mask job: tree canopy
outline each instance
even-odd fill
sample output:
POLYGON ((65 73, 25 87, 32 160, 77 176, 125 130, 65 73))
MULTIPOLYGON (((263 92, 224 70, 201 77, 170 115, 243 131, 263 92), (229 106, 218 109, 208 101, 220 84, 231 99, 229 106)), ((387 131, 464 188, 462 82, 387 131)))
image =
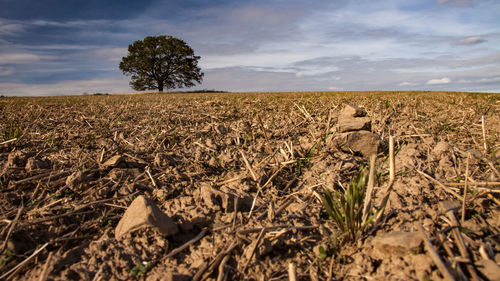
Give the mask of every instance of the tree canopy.
POLYGON ((162 35, 160 36, 149 36, 142 40, 136 41, 128 47, 128 55, 122 58, 119 67, 125 75, 131 75, 131 80, 130 84, 133 89, 140 91, 157 89, 162 92, 165 89, 171 89, 195 86, 195 82, 201 83, 203 75, 198 65, 199 56, 195 56, 193 49, 182 40, 171 36, 162 35))

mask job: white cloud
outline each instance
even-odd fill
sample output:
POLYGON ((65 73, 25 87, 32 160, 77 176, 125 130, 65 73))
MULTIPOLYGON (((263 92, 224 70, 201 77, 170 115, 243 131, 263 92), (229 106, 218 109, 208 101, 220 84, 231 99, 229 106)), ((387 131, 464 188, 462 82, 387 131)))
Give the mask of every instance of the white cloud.
POLYGON ((117 62, 121 60, 121 58, 127 55, 127 48, 101 48, 94 50, 93 53, 100 57, 101 57, 106 60, 112 62, 117 62))
POLYGON ((473 37, 468 37, 463 39, 458 42, 458 44, 463 45, 472 45, 479 44, 485 42, 486 42, 486 40, 480 36, 471 36, 473 37))
POLYGON ((406 82, 402 82, 397 85, 399 86, 415 86, 418 84, 416 83, 408 82, 404 81, 406 82))
POLYGON ((471 6, 475 4, 475 1, 471 0, 438 0, 438 4, 439 2, 440 4, 454 7, 460 7, 471 6))
POLYGON ((451 82, 451 79, 447 77, 443 77, 445 78, 438 79, 434 79, 428 80, 426 84, 429 85, 434 85, 447 84, 451 82))
POLYGON ((303 77, 303 73, 301 72, 297 72, 296 75, 297 78, 302 78, 303 77))
POLYGON ((0 35, 14 35, 24 30, 25 28, 25 26, 21 24, 15 23, 8 23, 0 21, 0 35))
POLYGON ((42 57, 38 55, 30 53, 7 53, 3 54, 0 54, 0 64, 19 64, 30 63, 39 61, 43 58, 42 57))
POLYGON ((483 78, 478 81, 480 83, 500 83, 500 76, 495 77, 483 78))

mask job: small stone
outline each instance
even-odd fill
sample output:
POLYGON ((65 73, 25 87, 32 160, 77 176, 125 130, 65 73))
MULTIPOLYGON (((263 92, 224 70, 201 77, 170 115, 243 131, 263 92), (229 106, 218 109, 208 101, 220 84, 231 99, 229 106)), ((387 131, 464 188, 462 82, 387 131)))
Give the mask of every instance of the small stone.
POLYGON ((352 117, 362 117, 366 116, 366 111, 354 105, 348 104, 346 104, 340 113, 341 116, 352 117))
POLYGON ((488 259, 484 260, 482 260, 476 263, 476 266, 479 271, 489 280, 496 281, 500 281, 500 266, 493 261, 488 259))
POLYGON ((360 153, 366 158, 370 157, 373 153, 377 155, 380 143, 379 137, 375 134, 371 132, 367 131, 356 131, 352 132, 343 133, 336 137, 335 142, 338 147, 342 150, 348 152, 360 153))
POLYGON ((338 119, 338 128, 339 132, 346 132, 363 130, 367 130, 367 131, 371 130, 371 121, 369 117, 349 117, 340 115, 338 119))
POLYGON ((141 195, 136 198, 130 205, 125 212, 122 218, 115 229, 115 238, 119 239, 124 235, 130 232, 146 227, 151 227, 163 234, 168 236, 176 234, 179 230, 177 225, 165 214, 149 199, 141 195))
POLYGON ((385 233, 377 236, 372 240, 372 244, 376 250, 383 254, 388 255, 398 255, 400 256, 408 254, 419 249, 423 240, 417 232, 409 232, 395 231, 393 232, 385 233))
POLYGON ((115 155, 102 164, 102 167, 105 168, 117 167, 124 166, 125 162, 125 160, 122 156, 118 155, 115 155))

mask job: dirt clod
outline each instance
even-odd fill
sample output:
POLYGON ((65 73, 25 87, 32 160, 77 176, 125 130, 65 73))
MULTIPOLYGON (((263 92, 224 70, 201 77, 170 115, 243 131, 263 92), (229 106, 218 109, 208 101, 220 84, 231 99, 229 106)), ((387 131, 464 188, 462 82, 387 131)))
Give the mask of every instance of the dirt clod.
POLYGON ((477 267, 482 274, 489 280, 494 281, 499 281, 500 279, 500 267, 498 264, 491 260, 482 260, 476 263, 477 267))
POLYGON ((164 235, 175 235, 178 231, 178 226, 165 214, 149 199, 141 195, 136 198, 130 205, 119 222, 115 229, 115 238, 119 239, 126 234, 141 228, 150 227, 157 230, 164 235))
POLYGON ((124 167, 125 165, 125 158, 119 155, 115 155, 104 162, 102 165, 103 168, 109 168, 120 167, 124 167))
POLYGON ((377 154, 379 149, 380 143, 379 137, 375 134, 371 132, 367 131, 354 131, 340 134, 335 141, 337 146, 342 150, 348 152, 352 152, 360 154, 367 158, 368 157, 373 154, 377 154))
POLYGON ((367 114, 365 110, 357 106, 350 104, 345 104, 340 113, 340 116, 338 117, 363 117, 367 114))
POLYGON ((395 232, 391 232, 377 235, 372 241, 373 246, 374 245, 375 249, 384 254, 389 255, 403 255, 410 254, 414 251, 418 251, 422 243, 422 239, 419 233, 413 232, 393 231, 395 232))

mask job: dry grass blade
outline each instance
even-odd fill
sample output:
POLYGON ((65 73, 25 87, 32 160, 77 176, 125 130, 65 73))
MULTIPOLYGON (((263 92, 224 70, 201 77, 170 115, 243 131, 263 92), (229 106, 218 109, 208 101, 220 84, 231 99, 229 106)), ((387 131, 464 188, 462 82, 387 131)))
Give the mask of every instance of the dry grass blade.
MULTIPOLYGON (((467 182, 467 185, 470 186, 477 186, 486 187, 490 187, 492 188, 496 186, 500 186, 500 182, 467 182)), ((464 182, 457 183, 455 182, 449 182, 451 183, 447 183, 444 185, 451 186, 465 186, 466 183, 464 182)))
POLYGON ((45 264, 43 268, 41 275, 40 273, 39 281, 45 281, 47 279, 48 273, 48 269, 54 252, 50 252, 45 262, 45 264))
POLYGON ((374 153, 370 158, 370 167, 367 188, 364 201, 362 225, 365 225, 370 214, 371 209, 372 205, 372 196, 374 187, 375 175, 375 166, 376 156, 374 153))
POLYGON ((145 171, 151 181, 152 185, 156 188, 158 187, 155 180, 154 179, 150 172, 150 170, 149 166, 146 166, 145 171))
POLYGON ((486 139, 486 133, 485 122, 485 118, 483 114, 481 117, 481 118, 482 138, 483 136, 483 147, 486 154, 488 151, 488 145, 486 139))
POLYGON ((193 277, 192 280, 195 281, 202 280, 206 280, 216 267, 221 263, 225 256, 232 252, 232 250, 236 248, 239 244, 235 241, 234 240, 226 250, 222 251, 209 263, 205 263, 197 272, 193 277))
POLYGON ((230 257, 230 253, 226 255, 225 255, 223 259, 220 264, 218 269, 219 271, 217 279, 217 281, 221 281, 225 280, 226 276, 226 272, 225 267, 227 263, 228 262, 230 257))
POLYGON ((296 268, 294 263, 292 262, 290 263, 289 264, 288 271, 289 281, 296 281, 297 279, 296 272, 296 268))
POLYGON ((5 239, 0 249, 0 254, 4 254, 3 253, 6 247, 11 234, 15 227, 19 219, 21 214, 24 209, 24 204, 22 201, 20 206, 16 215, 14 219, 10 224, 10 226, 5 239))
POLYGON ((243 273, 245 273, 247 268, 251 261, 253 256, 254 255, 257 248, 258 247, 261 240, 263 236, 267 229, 263 227, 259 234, 256 241, 254 246, 251 250, 250 254, 247 261, 242 270, 243 273))
POLYGON ((12 142, 14 142, 18 139, 16 138, 14 138, 9 140, 1 142, 0 145, 8 144, 12 142))
POLYGON ((383 193, 384 194, 382 198, 381 202, 376 215, 374 224, 373 228, 371 232, 376 231, 376 230, 382 219, 390 194, 393 185, 395 180, 395 170, 394 147, 394 138, 393 136, 389 136, 389 172, 390 177, 389 182, 383 193))
POLYGON ((45 243, 44 245, 35 251, 28 257, 20 263, 7 272, 0 276, 0 279, 4 279, 15 273, 16 271, 20 269, 34 258, 49 245, 49 243, 45 243))
MULTIPOLYGON (((451 226, 455 228, 452 229, 452 234, 460 252, 461 256, 466 259, 470 262, 472 262, 472 259, 467 248, 467 246, 464 241, 463 237, 459 229, 459 225, 458 221, 453 212, 453 209, 448 209, 450 210, 445 210, 446 214, 449 219, 451 223, 451 226)), ((478 281, 476 280, 480 280, 474 268, 471 264, 467 264, 467 269, 471 275, 473 280, 478 281)), ((445 207, 441 208, 445 209, 445 207)))
POLYGON ((14 189, 18 185, 32 181, 40 179, 44 179, 49 178, 53 180, 70 174, 72 172, 70 171, 63 171, 53 174, 53 171, 52 171, 37 175, 30 177, 14 182, 13 183, 11 188, 8 189, 14 189))
POLYGON ((208 229, 203 229, 198 235, 181 246, 171 251, 166 257, 167 258, 173 257, 173 256, 187 248, 191 245, 199 240, 206 234, 207 230, 208 229))
POLYGON ((461 223, 463 224, 465 221, 466 205, 468 185, 469 167, 470 153, 467 157, 466 164, 465 178, 465 182, 463 194, 462 209, 461 223))
POLYGON ((269 139, 263 124, 262 117, 261 119, 260 115, 257 115, 259 123, 260 126, 265 138, 266 142, 269 145, 270 144, 269 139))
POLYGON ((446 280, 450 281, 454 281, 455 279, 441 259, 438 253, 432 244, 423 227, 418 221, 417 223, 417 227, 420 232, 425 243, 426 248, 430 256, 446 280))
POLYGON ((463 199, 463 197, 459 195, 459 194, 447 187, 443 184, 435 179, 429 175, 417 169, 415 169, 417 172, 426 178, 437 184, 437 186, 441 188, 444 191, 453 195, 457 198, 462 201, 463 199))
POLYGON ((248 161, 243 151, 241 150, 239 150, 239 151, 246 166, 251 175, 252 179, 256 182, 257 182, 257 177, 248 161))

